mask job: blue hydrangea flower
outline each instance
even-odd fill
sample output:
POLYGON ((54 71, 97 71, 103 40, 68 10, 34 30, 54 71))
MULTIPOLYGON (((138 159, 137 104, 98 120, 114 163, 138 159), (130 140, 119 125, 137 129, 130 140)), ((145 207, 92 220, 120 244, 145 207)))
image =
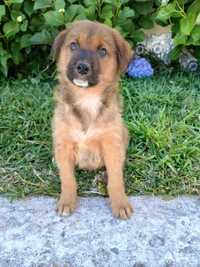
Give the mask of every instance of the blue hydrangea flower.
POLYGON ((130 62, 127 69, 127 74, 131 77, 140 78, 145 77, 149 77, 153 75, 154 71, 151 65, 145 58, 139 57, 134 57, 130 62))

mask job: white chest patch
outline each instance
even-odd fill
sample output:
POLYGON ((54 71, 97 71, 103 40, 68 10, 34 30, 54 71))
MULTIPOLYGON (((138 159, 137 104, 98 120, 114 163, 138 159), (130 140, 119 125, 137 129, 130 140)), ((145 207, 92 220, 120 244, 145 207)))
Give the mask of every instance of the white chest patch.
POLYGON ((99 111, 101 104, 101 100, 99 96, 93 95, 88 95, 84 97, 77 103, 81 109, 85 110, 90 113, 93 117, 96 117, 99 111))
POLYGON ((104 133, 104 130, 100 129, 90 128, 86 131, 88 132, 85 132, 79 129, 75 129, 71 131, 71 135, 70 133, 72 139, 80 145, 81 144, 85 143, 86 141, 95 137, 96 138, 100 135, 104 133))

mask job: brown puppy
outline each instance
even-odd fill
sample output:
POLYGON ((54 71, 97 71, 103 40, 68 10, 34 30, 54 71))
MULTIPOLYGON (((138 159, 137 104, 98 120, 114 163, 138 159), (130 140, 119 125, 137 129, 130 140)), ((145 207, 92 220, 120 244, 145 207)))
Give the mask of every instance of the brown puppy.
POLYGON ((75 208, 77 199, 77 188, 74 173, 75 166, 90 170, 100 168, 105 165, 108 175, 108 191, 111 203, 112 212, 116 216, 125 219, 129 218, 132 212, 132 208, 125 193, 123 179, 123 169, 128 141, 128 133, 123 123, 121 116, 121 110, 118 89, 118 81, 121 72, 125 71, 132 53, 128 44, 121 36, 118 32, 106 26, 96 22, 84 21, 80 21, 74 23, 69 27, 58 35, 53 45, 53 50, 57 65, 59 77, 59 85, 56 92, 56 104, 53 122, 53 135, 55 156, 61 180, 61 193, 57 208, 59 214, 66 215, 70 214, 75 208))

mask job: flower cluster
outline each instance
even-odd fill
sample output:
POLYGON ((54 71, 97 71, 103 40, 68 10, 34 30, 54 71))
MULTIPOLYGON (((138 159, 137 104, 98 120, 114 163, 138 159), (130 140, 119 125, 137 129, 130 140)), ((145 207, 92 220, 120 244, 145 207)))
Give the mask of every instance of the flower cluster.
POLYGON ((130 62, 127 70, 127 74, 131 77, 140 78, 145 77, 149 77, 153 75, 153 69, 150 63, 144 58, 138 57, 134 57, 130 62))

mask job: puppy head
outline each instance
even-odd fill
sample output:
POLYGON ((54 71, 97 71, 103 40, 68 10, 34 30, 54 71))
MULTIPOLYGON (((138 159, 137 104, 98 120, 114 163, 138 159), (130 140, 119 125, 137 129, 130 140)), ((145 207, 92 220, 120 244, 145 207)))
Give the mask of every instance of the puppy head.
POLYGON ((68 82, 75 86, 83 88, 89 88, 101 84, 107 85, 113 82, 118 78, 119 74, 125 71, 132 54, 128 44, 117 31, 97 22, 85 21, 79 21, 73 23, 65 30, 60 33, 56 38, 53 45, 53 54, 56 61, 57 61, 58 71, 60 75, 60 79, 68 82))

